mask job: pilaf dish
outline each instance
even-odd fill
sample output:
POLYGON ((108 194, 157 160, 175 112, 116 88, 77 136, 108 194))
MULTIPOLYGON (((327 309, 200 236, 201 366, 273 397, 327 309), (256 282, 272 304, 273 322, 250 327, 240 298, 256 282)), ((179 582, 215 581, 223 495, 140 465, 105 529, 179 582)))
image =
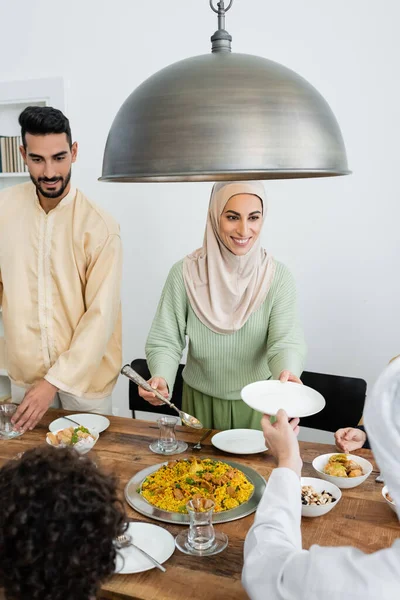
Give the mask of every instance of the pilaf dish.
POLYGON ((169 462, 143 480, 139 492, 149 503, 163 510, 174 512, 187 513, 186 504, 189 500, 200 498, 207 498, 213 500, 215 504, 215 513, 233 509, 248 501, 253 494, 254 486, 241 471, 223 462, 210 459, 197 460, 193 457, 188 460, 183 459, 169 462))

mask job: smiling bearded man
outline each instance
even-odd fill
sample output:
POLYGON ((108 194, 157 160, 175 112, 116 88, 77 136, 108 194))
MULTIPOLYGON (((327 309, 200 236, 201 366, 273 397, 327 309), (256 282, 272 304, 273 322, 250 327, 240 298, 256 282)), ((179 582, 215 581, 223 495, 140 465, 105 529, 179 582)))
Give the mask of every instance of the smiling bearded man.
POLYGON ((71 186, 71 168, 77 157, 78 146, 72 139, 69 122, 62 112, 54 108, 32 106, 25 109, 19 118, 23 143, 20 150, 28 169, 32 182, 6 189, 0 193, 0 305, 2 305, 6 348, 6 367, 12 383, 12 401, 21 404, 13 417, 14 426, 21 431, 33 428, 51 405, 61 404, 64 409, 110 414, 112 410, 111 394, 121 366, 121 314, 120 310, 121 242, 117 222, 95 205, 80 191, 71 186))

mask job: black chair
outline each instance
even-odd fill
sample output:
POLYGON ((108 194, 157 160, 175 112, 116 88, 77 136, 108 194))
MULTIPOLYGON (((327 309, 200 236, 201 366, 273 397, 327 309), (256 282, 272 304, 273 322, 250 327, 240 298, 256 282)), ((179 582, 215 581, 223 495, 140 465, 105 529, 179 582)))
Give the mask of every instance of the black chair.
MULTIPOLYGON (((363 379, 303 371, 301 378, 303 384, 309 386, 322 394, 326 402, 325 408, 319 414, 302 418, 300 426, 333 432, 342 427, 356 427, 362 417, 367 387, 366 383, 363 379)), ((135 419, 135 410, 176 416, 176 412, 166 405, 154 406, 139 396, 137 384, 129 381, 129 407, 135 419)), ((178 369, 172 397, 172 401, 180 410, 182 405, 182 390, 183 386, 182 371, 185 365, 181 364, 178 369)), ((151 376, 145 359, 135 359, 131 364, 132 368, 140 374, 147 381, 151 376)))
POLYGON ((342 427, 356 427, 361 419, 363 412, 367 386, 366 382, 363 379, 303 371, 301 378, 303 384, 312 388, 321 393, 326 402, 325 408, 320 413, 307 417, 301 419, 300 425, 306 427, 333 432, 342 427))
MULTIPOLYGON (((154 406, 142 398, 138 392, 138 386, 133 382, 129 380, 129 407, 132 412, 132 417, 135 418, 135 411, 145 411, 147 412, 177 416, 177 413, 167 405, 154 406)), ((182 372, 185 365, 179 365, 171 400, 179 410, 181 409, 182 403, 182 395, 183 385, 182 372)), ((131 367, 147 381, 151 376, 145 359, 136 359, 131 363, 131 367)))

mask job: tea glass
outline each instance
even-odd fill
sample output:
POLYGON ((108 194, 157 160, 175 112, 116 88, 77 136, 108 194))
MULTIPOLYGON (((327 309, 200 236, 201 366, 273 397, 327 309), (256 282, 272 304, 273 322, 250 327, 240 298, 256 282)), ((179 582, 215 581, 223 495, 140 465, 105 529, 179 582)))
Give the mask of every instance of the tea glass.
POLYGON ((0 438, 7 439, 11 439, 22 435, 22 433, 14 428, 14 426, 11 421, 12 416, 14 415, 18 407, 18 405, 11 403, 0 403, 0 438))
POLYGON ((228 536, 222 532, 215 531, 212 522, 212 517, 215 506, 214 500, 199 497, 191 500, 186 505, 190 521, 189 529, 179 534, 175 540, 175 544, 178 549, 185 553, 200 556, 208 556, 216 554, 224 550, 228 544, 228 536))
POLYGON ((155 453, 167 455, 177 454, 186 451, 188 447, 187 443, 180 441, 176 439, 175 427, 178 421, 178 417, 164 416, 156 420, 159 428, 159 439, 153 442, 149 446, 150 450, 155 453))

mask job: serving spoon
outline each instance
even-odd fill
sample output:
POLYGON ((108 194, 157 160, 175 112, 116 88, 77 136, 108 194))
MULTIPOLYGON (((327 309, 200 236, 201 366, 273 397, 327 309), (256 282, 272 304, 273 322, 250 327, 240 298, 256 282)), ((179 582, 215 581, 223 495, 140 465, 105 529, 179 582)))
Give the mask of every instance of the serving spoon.
POLYGON ((64 414, 61 418, 65 419, 71 422, 80 427, 82 427, 82 424, 69 417, 65 415, 64 414))
POLYGON ((121 369, 121 373, 127 377, 132 381, 147 391, 152 393, 161 401, 169 406, 178 413, 183 423, 188 426, 197 429, 202 429, 203 427, 202 423, 198 419, 179 409, 171 402, 166 398, 160 394, 157 390, 152 388, 151 385, 127 364, 121 369))
POLYGON ((204 433, 200 439, 196 444, 192 446, 192 450, 201 450, 201 442, 203 442, 208 436, 212 431, 212 429, 209 429, 204 433))

